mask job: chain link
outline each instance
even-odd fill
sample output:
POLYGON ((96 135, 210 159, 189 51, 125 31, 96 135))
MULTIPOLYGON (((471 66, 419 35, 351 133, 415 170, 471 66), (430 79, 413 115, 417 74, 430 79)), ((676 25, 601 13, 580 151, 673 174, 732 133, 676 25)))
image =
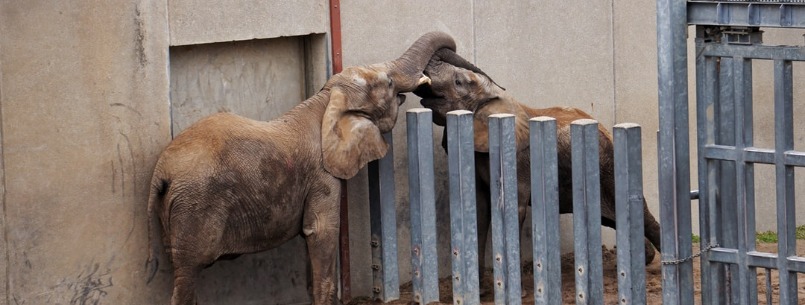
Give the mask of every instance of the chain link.
POLYGON ((692 255, 688 257, 682 259, 674 260, 660 261, 664 265, 676 265, 684 263, 692 260, 713 249, 720 246, 716 243, 708 245, 705 249, 704 249, 695 254, 692 255))

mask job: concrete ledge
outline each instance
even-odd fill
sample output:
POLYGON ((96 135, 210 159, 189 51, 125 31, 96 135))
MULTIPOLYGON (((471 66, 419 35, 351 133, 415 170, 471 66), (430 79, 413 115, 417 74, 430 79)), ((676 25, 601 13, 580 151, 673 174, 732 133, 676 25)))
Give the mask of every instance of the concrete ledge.
POLYGON ((277 37, 305 35, 313 33, 326 33, 329 25, 328 5, 326 1, 271 1, 249 0, 238 1, 237 5, 211 0, 174 0, 168 2, 170 38, 170 45, 174 46, 228 41, 273 38, 277 37))

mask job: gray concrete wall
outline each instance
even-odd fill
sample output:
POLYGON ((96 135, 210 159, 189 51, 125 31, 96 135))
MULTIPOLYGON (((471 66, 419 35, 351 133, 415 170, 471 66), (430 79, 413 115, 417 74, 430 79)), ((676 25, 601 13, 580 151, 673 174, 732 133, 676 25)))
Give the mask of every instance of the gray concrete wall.
POLYGON ((166 280, 145 286, 142 266, 146 257, 145 210, 148 180, 157 155, 170 139, 167 60, 168 42, 165 6, 153 1, 108 1, 89 3, 38 1, 3 1, 0 5, 0 61, 2 65, 2 138, 5 192, 4 198, 6 270, 2 277, 8 289, 0 304, 73 304, 98 302, 105 304, 148 304, 161 302, 167 297, 166 280))
MULTIPOLYGON (((5 236, 0 243, 0 304, 168 304, 173 282, 170 262, 164 255, 156 280, 147 286, 143 267, 147 254, 146 213, 147 188, 157 156, 170 141, 172 124, 178 130, 188 125, 188 121, 223 108, 251 117, 268 119, 302 101, 304 97, 322 86, 327 76, 325 35, 231 43, 237 39, 267 38, 327 32, 326 1, 291 3, 277 1, 259 5, 269 11, 240 6, 214 7, 195 1, 121 1, 82 3, 42 1, 0 1, 0 138, 2 145, 0 174, 3 208, 0 220, 5 236), (219 14, 233 23, 217 23, 203 12, 219 14), (170 44, 225 43, 170 49, 170 44), (289 18, 303 12, 307 25, 289 18), (186 89, 170 91, 172 82, 186 89), (169 25, 169 15, 175 16, 176 27, 169 25), (293 24, 277 27, 274 20, 293 24), (184 103, 171 105, 171 98, 184 103), (197 73, 194 78, 181 73, 197 73)), ((299 238, 278 249, 232 261, 221 262, 204 272, 198 292, 201 302, 221 304, 296 303, 308 301, 303 242, 299 238)))

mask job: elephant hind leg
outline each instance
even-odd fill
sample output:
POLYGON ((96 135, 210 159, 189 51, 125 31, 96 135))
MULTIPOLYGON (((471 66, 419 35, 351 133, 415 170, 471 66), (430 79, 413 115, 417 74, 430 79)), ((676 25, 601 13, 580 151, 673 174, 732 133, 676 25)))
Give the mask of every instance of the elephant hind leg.
MULTIPOLYGON (((659 252, 659 225, 650 213, 649 214, 645 208, 644 215, 645 257, 645 264, 648 265, 653 261, 656 255, 655 246, 659 252)), ((611 213, 607 214, 602 208, 602 225, 617 230, 615 217, 611 213)))

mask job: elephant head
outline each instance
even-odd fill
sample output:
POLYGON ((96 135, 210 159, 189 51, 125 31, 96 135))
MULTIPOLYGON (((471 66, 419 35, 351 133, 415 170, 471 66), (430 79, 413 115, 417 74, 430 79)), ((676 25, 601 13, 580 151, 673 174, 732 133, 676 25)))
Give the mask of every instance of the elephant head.
MULTIPOLYGON (((488 152, 488 115, 502 113, 508 113, 516 115, 517 133, 516 138, 518 150, 526 147, 528 140, 528 117, 518 103, 506 95, 505 89, 499 85, 490 77, 480 69, 451 50, 441 49, 436 52, 429 62, 424 72, 432 81, 421 85, 413 92, 423 99, 419 103, 433 111, 433 122, 443 127, 446 123, 447 112, 457 110, 466 110, 474 112, 475 146, 476 151, 483 152, 488 152)), ((442 143, 445 148, 447 143, 442 143)))
POLYGON ((349 178, 355 175, 360 168, 370 161, 380 158, 386 154, 388 145, 380 134, 391 131, 396 122, 399 106, 406 99, 402 92, 410 92, 420 86, 429 84, 430 79, 422 73, 436 50, 455 50, 455 42, 448 34, 441 32, 431 32, 423 35, 396 60, 373 65, 347 68, 341 73, 332 77, 325 87, 330 89, 330 99, 322 123, 322 147, 324 168, 333 175, 340 178, 349 178))

